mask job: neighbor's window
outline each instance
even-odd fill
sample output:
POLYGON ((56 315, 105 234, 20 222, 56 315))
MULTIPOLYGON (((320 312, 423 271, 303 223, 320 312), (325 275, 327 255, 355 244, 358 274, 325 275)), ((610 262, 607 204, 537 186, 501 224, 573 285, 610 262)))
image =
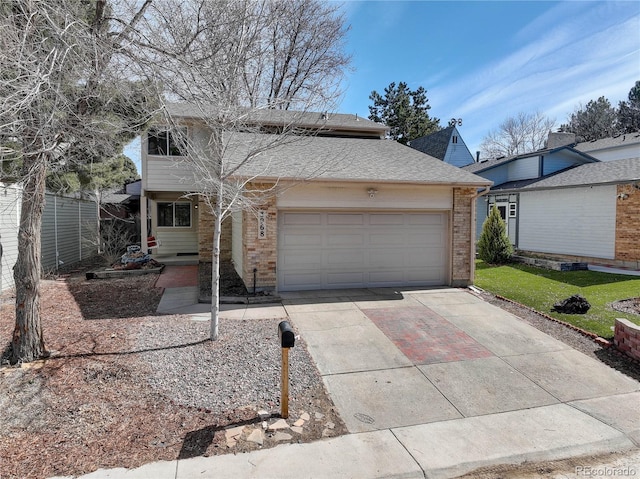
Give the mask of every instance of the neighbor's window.
POLYGON ((509 217, 511 218, 515 218, 517 214, 517 204, 515 203, 510 203, 509 206, 509 217))
POLYGON ((157 204, 158 220, 158 227, 191 227, 191 206, 190 202, 160 202, 157 204))
MULTIPOLYGON (((172 156, 184 156, 182 151, 178 143, 170 131, 162 130, 157 130, 153 129, 148 132, 148 147, 147 152, 149 155, 172 156)), ((180 133, 186 135, 186 130, 180 133)))

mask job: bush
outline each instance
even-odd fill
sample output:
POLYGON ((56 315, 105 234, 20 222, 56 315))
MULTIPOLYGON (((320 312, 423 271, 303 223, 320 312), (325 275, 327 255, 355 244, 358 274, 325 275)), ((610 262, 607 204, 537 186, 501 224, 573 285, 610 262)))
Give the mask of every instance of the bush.
POLYGON ((507 235, 506 226, 497 208, 494 204, 488 216, 483 224, 482 231, 478 243, 478 257, 489 264, 503 264, 509 262, 513 254, 513 248, 507 235))

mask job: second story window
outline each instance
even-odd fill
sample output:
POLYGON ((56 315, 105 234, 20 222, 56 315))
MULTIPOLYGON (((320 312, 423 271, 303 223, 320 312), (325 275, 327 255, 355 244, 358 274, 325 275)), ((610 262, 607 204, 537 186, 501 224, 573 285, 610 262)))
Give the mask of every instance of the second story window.
POLYGON ((147 153, 150 155, 169 156, 184 156, 178 142, 170 131, 153 129, 147 133, 148 143, 147 153))

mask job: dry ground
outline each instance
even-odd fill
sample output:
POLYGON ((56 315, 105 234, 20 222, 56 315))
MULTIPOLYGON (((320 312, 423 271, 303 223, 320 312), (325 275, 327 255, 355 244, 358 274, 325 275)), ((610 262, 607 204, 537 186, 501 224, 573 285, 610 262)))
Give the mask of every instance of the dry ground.
MULTIPOLYGON (((21 479, 84 474, 100 468, 135 467, 152 461, 240 452, 276 445, 281 442, 306 442, 346 432, 301 341, 293 348, 308 380, 292 389, 289 423, 303 424, 297 431, 287 430, 287 434, 265 432, 263 446, 246 440, 249 433, 263 428, 258 411, 264 408, 273 415, 267 422, 274 423, 279 411, 279 389, 264 385, 273 383, 273 377, 267 378, 273 357, 263 358, 264 343, 273 341, 272 324, 265 325, 265 333, 254 327, 247 337, 247 324, 221 324, 222 341, 213 343, 199 338, 206 337, 206 323, 196 323, 183 316, 156 316, 155 311, 163 291, 154 287, 157 274, 106 280, 85 280, 83 268, 55 280, 44 281, 42 288, 42 313, 46 346, 55 353, 50 359, 20 368, 3 365, 0 373, 0 477, 21 479), (195 397, 201 385, 193 382, 200 376, 223 384, 229 400, 207 402, 210 396, 195 397), (201 357, 215 358, 220 354, 230 359, 223 364, 199 361, 201 357), (252 400, 247 400, 247 389, 255 393, 252 400), (180 395, 189 387, 195 394, 180 395), (234 341, 253 342, 249 347, 234 341), (233 431, 240 437, 230 438, 233 431)), ((578 333, 529 311, 487 296, 487 300, 505 308, 547 333, 639 380, 640 366, 601 347, 578 333)), ((13 297, 6 295, 0 299, 0 343, 5 346, 9 341, 14 322, 13 297)))

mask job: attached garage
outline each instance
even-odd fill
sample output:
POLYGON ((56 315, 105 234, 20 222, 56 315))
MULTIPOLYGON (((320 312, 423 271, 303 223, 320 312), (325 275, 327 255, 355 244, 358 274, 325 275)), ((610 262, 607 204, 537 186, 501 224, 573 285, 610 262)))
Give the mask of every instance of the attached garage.
POLYGON ((277 269, 278 287, 280 291, 369 287, 446 285, 450 283, 449 262, 449 212, 395 211, 373 212, 351 211, 279 211, 278 216, 278 262, 277 269))

